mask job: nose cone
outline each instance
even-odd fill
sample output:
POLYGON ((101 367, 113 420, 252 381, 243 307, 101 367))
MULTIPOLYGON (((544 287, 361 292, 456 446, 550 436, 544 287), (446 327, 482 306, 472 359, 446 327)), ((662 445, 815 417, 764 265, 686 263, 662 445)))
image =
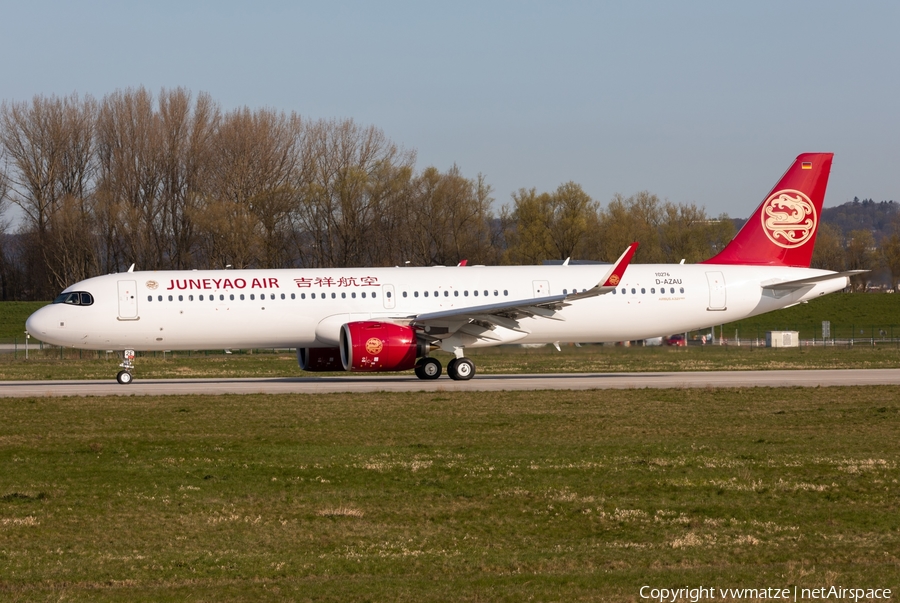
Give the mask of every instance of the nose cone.
POLYGON ((48 335, 53 327, 52 306, 46 306, 41 308, 28 317, 25 324, 27 330, 30 335, 40 340, 49 342, 48 335))

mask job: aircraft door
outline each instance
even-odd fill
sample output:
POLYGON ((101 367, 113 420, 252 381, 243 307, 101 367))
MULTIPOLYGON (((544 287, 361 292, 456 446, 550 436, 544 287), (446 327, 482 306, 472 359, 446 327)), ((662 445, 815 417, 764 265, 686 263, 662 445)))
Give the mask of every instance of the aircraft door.
POLYGON ((394 286, 389 284, 382 285, 383 304, 386 309, 394 309, 396 304, 394 286))
POLYGON ((549 281, 533 281, 533 293, 534 297, 543 297, 549 295, 549 281))
POLYGON ((132 280, 126 281, 118 281, 118 298, 119 320, 134 320, 138 319, 136 288, 136 281, 132 280))
POLYGON ((721 311, 726 310, 726 287, 723 273, 719 271, 713 271, 711 272, 706 272, 709 288, 709 311, 721 311))

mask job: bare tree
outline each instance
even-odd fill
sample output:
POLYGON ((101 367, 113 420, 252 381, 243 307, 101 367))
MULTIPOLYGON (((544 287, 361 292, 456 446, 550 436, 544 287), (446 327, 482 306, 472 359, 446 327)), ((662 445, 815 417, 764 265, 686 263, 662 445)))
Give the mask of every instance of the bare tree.
POLYGON ((161 148, 161 181, 160 201, 162 206, 163 224, 167 246, 165 253, 168 266, 179 269, 196 267, 194 252, 197 245, 197 231, 192 219, 207 185, 212 168, 215 149, 215 138, 220 118, 220 111, 209 95, 201 93, 193 104, 191 94, 183 88, 172 89, 160 92, 158 106, 161 148))
POLYGON ((288 115, 265 109, 254 111, 245 108, 228 113, 223 119, 214 138, 214 157, 206 192, 197 208, 196 220, 202 227, 207 253, 215 260, 241 267, 260 265, 267 267, 282 267, 292 265, 289 249, 291 212, 297 195, 293 181, 300 161, 301 119, 295 114, 288 115), (244 232, 228 232, 241 228, 244 232))
POLYGON ((455 164, 448 172, 441 174, 437 168, 429 167, 412 180, 410 193, 400 213, 405 219, 406 227, 401 230, 406 260, 418 265, 454 265, 464 259, 479 263, 484 262, 489 255, 491 211, 490 188, 485 185, 481 176, 474 180, 464 178, 455 164))
POLYGON ((160 269, 168 267, 165 208, 162 199, 163 181, 163 147, 158 115, 154 109, 154 101, 150 92, 143 88, 115 92, 105 97, 100 108, 97 133, 99 169, 98 180, 98 209, 103 218, 104 231, 102 236, 109 249, 107 261, 111 270, 134 262, 142 269, 160 269))
POLYGON ((43 296, 94 273, 97 269, 92 213, 94 174, 93 131, 97 103, 89 96, 82 100, 75 94, 65 98, 35 96, 31 102, 3 103, 0 107, 0 143, 10 162, 9 185, 12 192, 9 198, 23 210, 25 228, 32 240, 27 246, 37 294, 43 296))
POLYGON ((303 162, 297 187, 302 193, 294 215, 301 252, 307 266, 385 265, 386 259, 381 250, 390 248, 384 241, 384 232, 373 228, 394 205, 398 195, 403 195, 403 183, 411 174, 416 154, 401 149, 387 138, 381 130, 373 127, 362 128, 351 120, 314 122, 306 128, 303 152, 303 162))

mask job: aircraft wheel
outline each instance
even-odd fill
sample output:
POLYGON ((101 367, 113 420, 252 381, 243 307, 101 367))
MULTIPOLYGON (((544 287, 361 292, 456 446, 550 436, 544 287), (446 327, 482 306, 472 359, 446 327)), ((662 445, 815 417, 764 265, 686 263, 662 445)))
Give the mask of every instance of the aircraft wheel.
POLYGON ((414 370, 417 377, 424 380, 431 380, 439 378, 442 372, 442 367, 440 362, 436 359, 428 357, 420 360, 417 364, 414 370))
POLYGON ((446 368, 448 376, 453 380, 457 380, 456 371, 456 366, 458 362, 458 358, 453 358, 448 364, 446 368))
POLYGON ((460 358, 458 359, 454 359, 448 366, 448 375, 453 379, 463 381, 471 379, 475 373, 475 366, 473 362, 467 358, 460 358))
POLYGON ((123 370, 118 373, 116 378, 117 378, 118 383, 125 385, 132 383, 133 379, 133 375, 129 372, 123 370))

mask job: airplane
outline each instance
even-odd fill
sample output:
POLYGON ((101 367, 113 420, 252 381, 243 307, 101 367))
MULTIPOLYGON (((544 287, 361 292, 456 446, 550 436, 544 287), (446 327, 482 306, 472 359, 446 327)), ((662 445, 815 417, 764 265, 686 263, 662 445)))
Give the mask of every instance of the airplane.
POLYGON ((629 264, 639 243, 632 243, 615 263, 543 266, 455 266, 362 268, 156 271, 133 271, 90 278, 66 288, 51 304, 36 311, 25 322, 29 334, 49 344, 81 349, 122 351, 124 360, 116 380, 124 385, 133 381, 135 351, 265 348, 296 348, 299 367, 307 371, 339 371, 372 372, 413 370, 420 379, 437 379, 445 368, 430 353, 437 349, 453 354, 445 373, 454 380, 472 379, 476 366, 465 354, 466 349, 511 344, 596 343, 643 339, 704 328, 792 306, 845 288, 856 271, 837 272, 809 268, 833 156, 830 152, 800 154, 735 237, 715 257, 696 264, 629 264))

